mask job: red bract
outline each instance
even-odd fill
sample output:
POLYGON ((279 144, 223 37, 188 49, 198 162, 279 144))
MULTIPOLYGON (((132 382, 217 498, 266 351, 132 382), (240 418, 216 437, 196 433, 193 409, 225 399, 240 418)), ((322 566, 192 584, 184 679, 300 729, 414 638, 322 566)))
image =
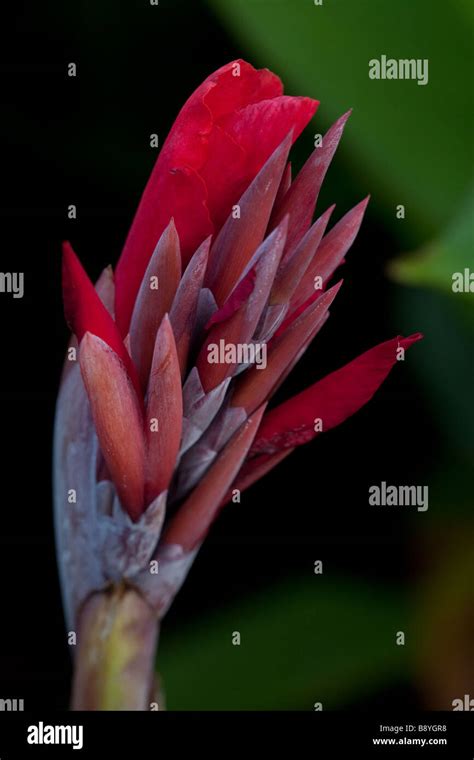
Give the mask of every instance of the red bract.
POLYGON ((79 343, 79 359, 63 376, 56 423, 56 505, 58 548, 66 606, 72 622, 90 594, 124 582, 136 589, 161 619, 183 580, 194 555, 231 488, 245 489, 298 446, 344 421, 371 398, 403 351, 422 336, 398 337, 372 349, 278 407, 267 410, 268 402, 326 321, 341 284, 325 288, 357 235, 369 199, 363 200, 326 232, 333 206, 312 222, 319 192, 349 115, 343 115, 329 130, 293 182, 288 157, 290 147, 317 109, 317 100, 284 96, 280 80, 267 70, 258 71, 242 60, 226 65, 206 79, 184 105, 162 149, 141 200, 116 271, 115 288, 109 269, 94 288, 68 243, 64 247, 64 297, 66 317, 79 343), (149 572, 152 562, 159 562, 159 574, 149 572))

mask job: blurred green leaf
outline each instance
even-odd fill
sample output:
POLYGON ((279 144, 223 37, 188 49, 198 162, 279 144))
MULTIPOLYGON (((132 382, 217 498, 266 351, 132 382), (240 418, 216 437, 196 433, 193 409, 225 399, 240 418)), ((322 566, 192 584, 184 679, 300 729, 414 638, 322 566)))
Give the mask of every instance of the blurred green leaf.
MULTIPOLYGON (((452 286, 453 282, 452 277, 454 273, 463 273, 465 268, 470 264, 474 272, 474 186, 459 210, 456 219, 439 241, 430 244, 417 253, 399 258, 391 263, 390 268, 391 273, 401 282, 438 287, 447 292, 453 293, 452 286)), ((469 298, 472 307, 472 296, 468 292, 463 298, 469 298)), ((462 300, 463 294, 455 293, 456 298, 462 300)))
MULTIPOLYGON (((463 294, 454 295, 435 290, 409 287, 398 289, 395 305, 398 325, 403 329, 412 329, 414 325, 426 336, 410 358, 410 363, 424 386, 426 402, 431 404, 433 416, 443 435, 442 442, 450 457, 459 456, 470 466, 472 479, 472 462, 474 458, 474 407, 472 403, 473 363, 473 334, 472 305, 463 294)), ((456 485, 452 478, 448 483, 452 493, 456 485)), ((430 462, 431 452, 422 453, 430 462)))
POLYGON ((454 0, 454 4, 457 5, 465 16, 474 24, 474 5, 471 0, 454 0))
POLYGON ((168 709, 198 710, 265 709, 314 709, 314 702, 322 702, 324 709, 339 706, 362 691, 371 692, 395 675, 402 678, 407 666, 405 648, 396 646, 395 635, 403 620, 403 630, 407 630, 405 607, 400 595, 392 591, 355 582, 329 581, 322 575, 314 575, 311 580, 287 583, 216 613, 204 621, 200 618, 173 636, 167 634, 165 622, 160 642, 158 668, 164 682, 168 709), (232 645, 233 631, 241 632, 241 646, 232 645))
POLYGON ((417 666, 419 673, 418 679, 424 687, 426 709, 443 710, 452 709, 453 698, 460 698, 471 689, 474 670, 474 662, 472 652, 472 613, 474 606, 474 554, 472 550, 474 535, 472 517, 456 523, 445 521, 443 525, 420 536, 421 544, 429 555, 431 566, 431 572, 426 573, 418 590, 416 605, 416 623, 413 631, 414 641, 420 653, 417 666))
POLYGON ((289 92, 317 97, 321 103, 316 125, 328 124, 351 106, 355 108, 344 138, 346 166, 355 166, 364 182, 360 193, 374 192, 374 202, 383 204, 393 220, 397 203, 406 205, 406 220, 399 225, 406 225, 419 242, 442 229, 454 215, 457 201, 462 197, 470 179, 472 150, 473 100, 466 74, 473 66, 473 15, 469 2, 458 0, 448 6, 428 0, 400 3, 389 0, 340 0, 315 6, 312 0, 208 0, 219 16, 244 45, 243 52, 256 64, 274 68, 283 79, 289 92), (398 59, 429 59, 429 83, 423 87, 410 80, 376 81, 368 78, 368 61, 383 54, 398 59))

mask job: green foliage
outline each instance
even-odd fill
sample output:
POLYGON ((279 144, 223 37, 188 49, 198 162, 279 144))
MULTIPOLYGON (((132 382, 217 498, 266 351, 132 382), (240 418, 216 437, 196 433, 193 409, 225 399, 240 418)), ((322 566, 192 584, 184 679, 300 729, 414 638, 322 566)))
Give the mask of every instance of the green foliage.
POLYGON ((314 709, 314 702, 323 702, 323 709, 338 707, 352 698, 376 689, 391 677, 403 678, 407 669, 406 647, 395 646, 395 634, 406 617, 403 601, 399 595, 379 587, 328 579, 323 575, 314 575, 310 581, 299 580, 276 587, 214 614, 207 619, 201 617, 171 637, 167 635, 165 620, 159 649, 158 670, 163 677, 168 709, 209 710, 256 709, 314 709), (232 645, 232 635, 237 630, 241 635, 241 646, 232 645))
POLYGON ((228 29, 235 34, 254 63, 272 68, 281 75, 290 93, 314 96, 321 101, 318 123, 327 125, 349 107, 355 108, 344 140, 345 158, 364 180, 363 193, 370 189, 374 194, 374 202, 383 206, 385 212, 394 217, 396 203, 406 205, 406 221, 416 246, 425 237, 442 229, 453 217, 458 202, 469 182, 472 152, 473 100, 463 74, 473 69, 472 35, 473 15, 469 2, 460 0, 449 5, 431 0, 397 3, 387 0, 341 0, 317 6, 310 0, 235 0, 208 0, 228 29), (368 61, 383 54, 395 58, 427 58, 429 62, 429 84, 420 87, 415 81, 375 81, 368 78, 368 61))
MULTIPOLYGON (((415 255, 404 256, 394 261, 391 267, 392 274, 401 281, 410 283, 435 287, 443 291, 452 293, 452 274, 458 272, 462 273, 465 267, 471 265, 471 271, 474 270, 474 187, 460 206, 456 218, 439 240, 431 243, 424 247, 415 255)), ((465 298, 472 302, 472 294, 465 294, 465 298)), ((463 297, 459 294, 455 294, 458 301, 463 297)))
MULTIPOLYGON (((409 329, 415 325, 425 334, 425 339, 419 345, 419 351, 409 359, 425 389, 424 397, 431 403, 433 419, 442 433, 442 444, 450 458, 456 454, 470 462, 471 468, 474 457, 474 408, 470 401, 472 394, 473 364, 473 335, 472 304, 468 303, 468 312, 465 307, 465 296, 441 293, 434 290, 424 290, 420 288, 399 289, 396 304, 398 317, 397 322, 402 328, 409 329)), ((448 480, 451 496, 456 482, 450 474, 448 480)), ((426 465, 432 464, 427 452, 426 465)), ((448 500, 447 505, 451 509, 453 504, 448 500)), ((433 474, 439 477, 439 471, 433 474)))

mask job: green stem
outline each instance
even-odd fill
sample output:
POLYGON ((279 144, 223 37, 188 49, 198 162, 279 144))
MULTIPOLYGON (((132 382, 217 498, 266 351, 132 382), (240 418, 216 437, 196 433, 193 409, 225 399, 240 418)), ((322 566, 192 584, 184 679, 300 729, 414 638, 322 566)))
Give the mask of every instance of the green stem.
POLYGON ((120 584, 104 592, 95 594, 85 603, 80 616, 78 636, 78 648, 75 660, 72 694, 72 710, 142 710, 157 709, 152 703, 156 701, 154 690, 154 661, 158 635, 158 626, 156 615, 136 590, 120 584))

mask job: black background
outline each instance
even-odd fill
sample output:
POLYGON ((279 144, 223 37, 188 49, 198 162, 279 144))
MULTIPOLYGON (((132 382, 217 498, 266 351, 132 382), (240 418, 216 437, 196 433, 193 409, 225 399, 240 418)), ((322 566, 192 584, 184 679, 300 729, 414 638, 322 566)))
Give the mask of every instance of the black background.
MULTIPOLYGON (((25 272, 25 295, 22 300, 0 294, 1 373, 0 402, 2 457, 0 529, 0 695, 23 697, 27 707, 67 708, 70 670, 56 569, 51 504, 51 439, 58 382, 68 334, 62 312, 60 280, 60 243, 70 238, 93 281, 107 264, 115 263, 156 154, 149 146, 150 132, 165 136, 185 98, 213 69, 247 52, 236 47, 201 2, 160 3, 159 14, 142 2, 105 2, 101 21, 91 29, 86 2, 18 2, 3 19, 1 44, 2 114, 1 271, 25 272), (78 204, 78 220, 67 221, 67 204, 78 204), (67 78, 67 63, 77 62, 78 78, 67 78)), ((241 505, 228 505, 215 525, 165 623, 163 636, 185 620, 289 575, 310 572, 315 559, 322 558, 333 571, 371 580, 408 584, 414 571, 407 523, 386 513, 374 513, 367 503, 367 486, 381 481, 415 483, 419 460, 431 455, 438 445, 421 399, 417 394, 408 366, 398 366, 370 404, 341 427, 300 450, 246 494, 241 505)), ((327 325, 280 394, 286 396, 336 368, 379 341, 395 336, 400 328, 389 320, 390 286, 383 274, 384 263, 395 251, 391 240, 369 214, 344 268, 345 283, 327 325)), ((417 697, 404 686, 370 699, 406 706, 417 705, 417 697)), ((336 199, 355 205, 371 188, 348 188, 348 179, 341 176, 336 199)), ((302 156, 310 150, 310 140, 302 138, 302 156)), ((337 190, 337 154, 331 174, 337 190)), ((347 707, 367 708, 367 700, 347 707)))

